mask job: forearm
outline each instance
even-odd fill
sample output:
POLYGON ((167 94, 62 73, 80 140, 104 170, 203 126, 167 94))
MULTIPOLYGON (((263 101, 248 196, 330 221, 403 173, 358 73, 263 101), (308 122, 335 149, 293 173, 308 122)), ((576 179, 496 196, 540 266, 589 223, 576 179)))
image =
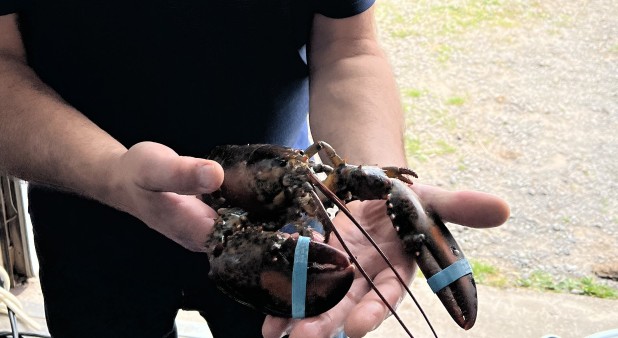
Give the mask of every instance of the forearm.
POLYGON ((339 61, 316 73, 312 83, 311 110, 311 122, 313 135, 316 140, 326 140, 338 149, 339 153, 350 161, 356 163, 390 165, 406 165, 403 149, 403 117, 397 89, 391 75, 390 68, 383 57, 371 55, 362 55, 339 61))
POLYGON ((310 120, 314 139, 327 141, 333 145, 341 155, 352 163, 406 166, 406 162, 403 143, 403 131, 404 125, 403 114, 398 91, 391 68, 386 57, 371 33, 367 39, 345 39, 314 45, 311 54, 310 120))
POLYGON ((126 151, 124 147, 65 102, 49 88, 39 80, 35 73, 26 65, 23 57, 9 53, 0 53, 0 171, 14 175, 24 179, 56 186, 101 200, 107 193, 106 179, 109 175, 111 160, 126 151))

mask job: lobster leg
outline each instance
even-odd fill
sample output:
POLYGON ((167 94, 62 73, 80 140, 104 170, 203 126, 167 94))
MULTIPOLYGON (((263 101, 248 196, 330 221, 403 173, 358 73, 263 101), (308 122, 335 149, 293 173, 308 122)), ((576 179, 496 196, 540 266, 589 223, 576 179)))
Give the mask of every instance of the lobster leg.
MULTIPOLYGON (((417 263, 429 282, 433 276, 452 266, 468 266, 462 251, 444 224, 436 214, 426 214, 417 196, 407 185, 394 179, 393 186, 387 202, 388 212, 408 254, 416 258, 417 263)), ((459 274, 450 280, 438 290, 434 290, 448 312, 458 325, 467 330, 474 325, 477 313, 477 295, 475 282, 470 270, 460 270, 459 274)))

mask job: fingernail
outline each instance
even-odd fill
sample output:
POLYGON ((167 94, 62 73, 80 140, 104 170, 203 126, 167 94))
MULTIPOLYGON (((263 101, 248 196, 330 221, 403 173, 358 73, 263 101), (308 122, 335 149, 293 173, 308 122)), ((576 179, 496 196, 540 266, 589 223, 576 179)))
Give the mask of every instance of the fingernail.
POLYGON ((199 182, 201 186, 209 191, 213 191, 219 189, 219 180, 213 177, 218 174, 218 170, 212 165, 208 164, 202 166, 199 171, 199 182))

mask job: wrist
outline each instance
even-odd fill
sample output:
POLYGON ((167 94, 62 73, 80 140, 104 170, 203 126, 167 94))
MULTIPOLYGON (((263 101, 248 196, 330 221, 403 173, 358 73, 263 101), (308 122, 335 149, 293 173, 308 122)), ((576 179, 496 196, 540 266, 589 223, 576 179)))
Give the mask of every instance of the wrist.
POLYGON ((128 184, 127 179, 127 170, 123 168, 124 156, 127 151, 125 147, 112 149, 98 157, 96 175, 90 175, 89 186, 85 188, 85 193, 90 197, 110 206, 123 211, 129 211, 129 203, 122 197, 126 195, 126 188, 128 184))

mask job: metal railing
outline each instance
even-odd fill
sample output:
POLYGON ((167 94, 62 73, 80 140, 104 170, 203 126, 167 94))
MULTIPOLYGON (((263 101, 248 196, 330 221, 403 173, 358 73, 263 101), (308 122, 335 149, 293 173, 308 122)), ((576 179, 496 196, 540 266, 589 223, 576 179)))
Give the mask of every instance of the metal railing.
POLYGON ((25 205, 24 190, 25 182, 9 176, 0 175, 0 238, 1 264, 8 273, 10 278, 11 285, 15 285, 24 279, 35 276, 35 273, 32 262, 33 253, 29 244, 30 234, 28 230, 28 217, 25 205))

